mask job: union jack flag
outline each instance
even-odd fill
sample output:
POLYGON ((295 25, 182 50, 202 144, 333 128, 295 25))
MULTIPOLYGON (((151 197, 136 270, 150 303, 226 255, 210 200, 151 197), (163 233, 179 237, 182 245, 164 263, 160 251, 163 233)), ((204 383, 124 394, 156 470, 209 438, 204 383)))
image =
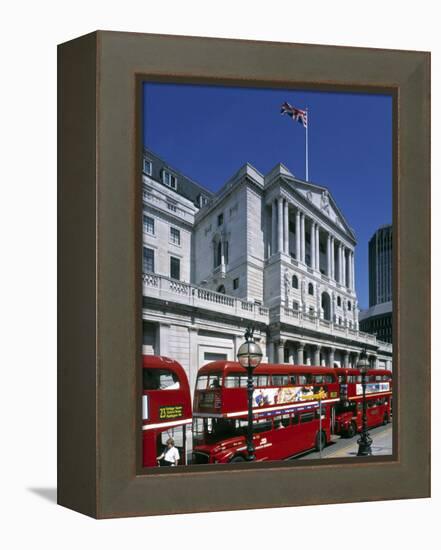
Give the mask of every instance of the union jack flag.
POLYGON ((299 122, 299 123, 303 124, 304 128, 307 128, 308 121, 307 120, 307 111, 296 108, 292 106, 287 102, 284 102, 281 107, 281 114, 286 114, 294 120, 299 122))

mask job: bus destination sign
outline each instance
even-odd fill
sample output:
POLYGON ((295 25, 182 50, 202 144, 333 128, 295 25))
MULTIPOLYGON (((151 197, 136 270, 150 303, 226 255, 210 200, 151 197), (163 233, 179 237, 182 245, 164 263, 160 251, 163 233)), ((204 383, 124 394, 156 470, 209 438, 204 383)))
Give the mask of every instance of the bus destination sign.
POLYGON ((175 405, 173 406, 163 406, 159 407, 159 419, 162 420, 179 418, 183 417, 183 406, 181 405, 175 405))

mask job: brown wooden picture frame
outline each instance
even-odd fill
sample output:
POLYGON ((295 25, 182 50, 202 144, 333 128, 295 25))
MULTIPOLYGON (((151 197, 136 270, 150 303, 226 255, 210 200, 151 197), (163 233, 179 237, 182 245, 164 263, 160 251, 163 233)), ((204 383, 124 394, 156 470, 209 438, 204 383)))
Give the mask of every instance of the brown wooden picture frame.
POLYGON ((59 229, 58 502, 64 506, 100 518, 426 497, 430 496, 430 53, 385 50, 97 31, 59 46, 59 229), (391 93, 394 99, 393 182, 394 269, 394 454, 390 457, 312 461, 178 467, 172 472, 142 471, 140 464, 140 404, 138 388, 141 356, 140 166, 141 136, 139 113, 140 81, 151 79, 158 81, 391 93))

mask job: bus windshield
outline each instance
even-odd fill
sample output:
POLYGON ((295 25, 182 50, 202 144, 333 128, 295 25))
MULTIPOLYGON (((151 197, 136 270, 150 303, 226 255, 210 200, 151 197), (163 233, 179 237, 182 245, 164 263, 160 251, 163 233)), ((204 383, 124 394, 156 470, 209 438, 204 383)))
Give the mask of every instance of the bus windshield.
POLYGON ((144 391, 149 390, 179 389, 180 387, 179 381, 177 375, 173 372, 167 369, 153 369, 143 368, 143 387, 144 391))

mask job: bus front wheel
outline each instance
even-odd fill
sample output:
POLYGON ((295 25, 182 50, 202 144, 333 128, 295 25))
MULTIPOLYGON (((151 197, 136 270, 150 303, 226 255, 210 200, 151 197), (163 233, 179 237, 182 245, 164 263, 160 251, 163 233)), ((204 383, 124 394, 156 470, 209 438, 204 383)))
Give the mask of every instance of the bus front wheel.
POLYGON ((315 447, 316 451, 320 451, 323 450, 326 445, 326 436, 324 432, 322 431, 317 433, 316 438, 315 447))
POLYGON ((240 456, 234 456, 230 461, 230 463, 236 463, 245 462, 245 461, 244 457, 240 456))

